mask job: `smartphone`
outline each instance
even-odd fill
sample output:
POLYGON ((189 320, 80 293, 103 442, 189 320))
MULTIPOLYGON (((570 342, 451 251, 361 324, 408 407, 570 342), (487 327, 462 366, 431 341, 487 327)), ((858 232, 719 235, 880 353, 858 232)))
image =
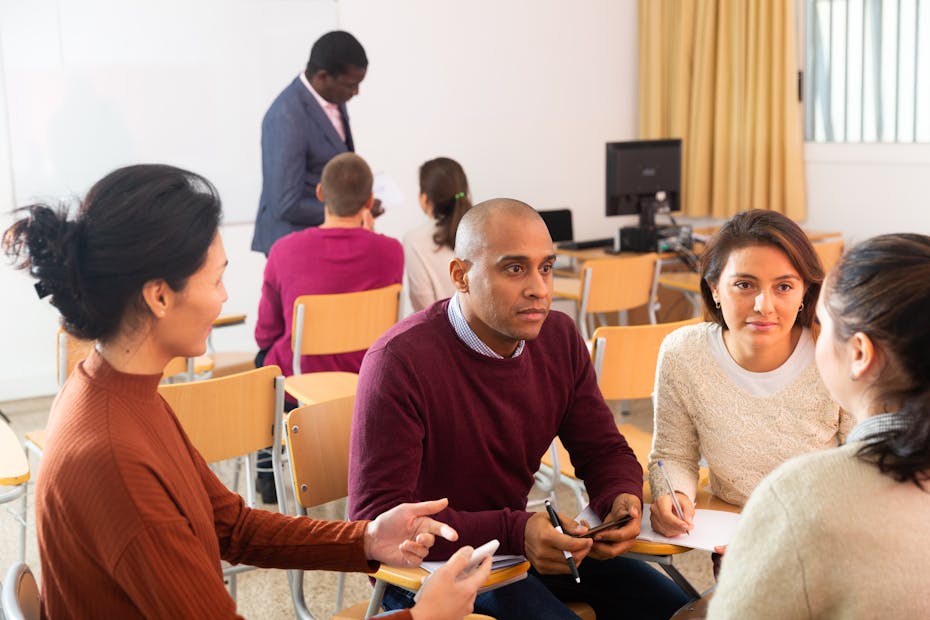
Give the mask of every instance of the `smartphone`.
POLYGON ((484 558, 494 555, 499 546, 499 542, 496 538, 474 549, 467 565, 460 574, 461 577, 466 577, 476 570, 484 558))
MULTIPOLYGON (((476 570, 484 558, 493 556, 499 546, 499 542, 496 538, 474 549, 466 566, 461 572, 458 577, 460 579, 467 577, 476 570)), ((423 587, 432 575, 431 572, 423 581, 420 588, 417 591, 414 597, 414 601, 418 602, 423 591, 423 587)))
POLYGON ((582 537, 591 538, 595 535, 603 531, 622 527, 631 521, 632 517, 630 515, 626 515, 615 520, 603 523, 588 530, 585 534, 577 535, 574 537, 582 537))

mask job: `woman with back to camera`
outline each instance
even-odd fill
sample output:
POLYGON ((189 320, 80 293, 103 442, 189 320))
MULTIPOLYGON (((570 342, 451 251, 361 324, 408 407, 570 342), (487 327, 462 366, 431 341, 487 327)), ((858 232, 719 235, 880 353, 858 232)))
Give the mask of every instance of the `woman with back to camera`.
MULTIPOLYGON (((93 185, 74 220, 68 220, 66 209, 35 205, 19 210, 22 215, 4 234, 4 248, 14 261, 37 279, 36 290, 61 312, 63 327, 75 337, 96 341, 96 348, 71 374, 55 401, 48 421, 48 438, 36 491, 37 528, 43 576, 42 615, 49 617, 234 617, 236 606, 224 587, 220 560, 266 567, 372 572, 381 561, 401 566, 418 565, 437 535, 454 540, 456 532, 426 516, 445 507, 445 500, 398 506, 370 522, 327 522, 252 509, 215 477, 157 390, 164 366, 172 357, 202 355, 209 330, 227 297, 222 280, 227 258, 217 229, 222 209, 215 188, 201 176, 165 165, 137 165, 116 170, 93 185)), ((477 587, 489 573, 488 565, 464 581, 455 579, 468 559, 466 548, 445 570, 443 578, 427 587, 412 617, 459 617, 470 611, 477 587)))
POLYGON ((793 459, 767 477, 750 498, 723 562, 719 583, 707 618, 930 618, 930 555, 926 552, 930 533, 930 270, 930 236, 900 233, 871 238, 850 249, 828 277, 816 312, 822 328, 816 346, 817 365, 833 398, 860 421, 848 436, 846 446, 793 459))
POLYGON ((667 337, 660 348, 656 377, 654 441, 649 461, 650 483, 654 499, 651 514, 652 528, 668 537, 682 534, 691 528, 701 457, 709 464, 711 492, 727 502, 742 506, 758 483, 777 466, 793 456, 839 445, 854 422, 832 401, 816 370, 811 326, 823 277, 819 259, 804 232, 791 219, 770 210, 751 210, 734 215, 708 243, 700 258, 702 295, 711 321, 678 329, 667 337), (678 518, 658 463, 661 459, 685 518, 678 518))
POLYGON ((449 273, 449 264, 453 257, 453 246, 459 221, 472 205, 466 176, 460 164, 448 157, 439 157, 426 162, 420 167, 419 176, 420 191, 419 200, 421 208, 432 219, 406 234, 403 241, 405 257, 404 261, 409 298, 414 311, 422 310, 437 301, 451 297, 455 291, 449 273))

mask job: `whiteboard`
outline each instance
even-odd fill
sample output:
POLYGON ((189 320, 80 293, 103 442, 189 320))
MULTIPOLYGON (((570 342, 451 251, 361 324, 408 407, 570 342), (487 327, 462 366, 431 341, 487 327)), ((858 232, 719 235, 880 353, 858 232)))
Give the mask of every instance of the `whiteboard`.
POLYGON ((168 0, 32 0, 28 2, 5 2, 0 9, 0 45, 12 192, 15 205, 84 195, 94 182, 116 167, 143 162, 169 163, 203 174, 217 186, 224 203, 224 222, 253 222, 261 189, 260 127, 262 116, 273 99, 305 66, 311 45, 323 33, 338 27, 335 0, 270 1, 168 0))

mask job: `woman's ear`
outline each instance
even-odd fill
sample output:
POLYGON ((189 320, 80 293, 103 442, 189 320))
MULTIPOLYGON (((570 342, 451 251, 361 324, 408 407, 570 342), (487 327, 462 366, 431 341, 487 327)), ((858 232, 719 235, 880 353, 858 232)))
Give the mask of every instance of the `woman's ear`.
POLYGON ((143 285, 142 294, 143 299, 153 316, 160 318, 164 317, 172 302, 174 293, 164 279, 149 280, 143 285))
POLYGON ((876 377, 881 370, 882 362, 880 350, 876 346, 868 335, 862 332, 856 332, 850 338, 847 344, 850 350, 850 366, 849 373, 850 379, 856 381, 874 373, 876 377))

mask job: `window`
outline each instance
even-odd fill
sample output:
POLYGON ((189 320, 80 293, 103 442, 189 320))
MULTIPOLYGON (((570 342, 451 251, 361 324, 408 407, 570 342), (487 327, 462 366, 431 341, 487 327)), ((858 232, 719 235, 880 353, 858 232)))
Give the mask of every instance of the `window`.
POLYGON ((805 136, 809 142, 930 142, 930 0, 806 0, 805 136))

